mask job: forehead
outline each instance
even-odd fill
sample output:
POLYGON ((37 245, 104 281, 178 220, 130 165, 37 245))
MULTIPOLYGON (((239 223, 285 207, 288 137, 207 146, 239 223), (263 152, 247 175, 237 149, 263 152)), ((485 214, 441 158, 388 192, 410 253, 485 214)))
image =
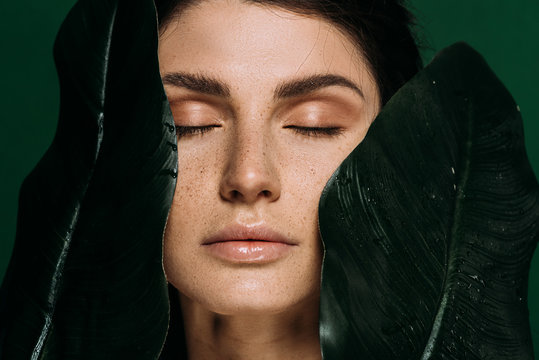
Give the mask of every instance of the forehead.
POLYGON ((266 82, 272 79, 278 81, 291 76, 306 76, 322 73, 331 73, 344 76, 360 84, 370 77, 367 67, 356 44, 335 26, 320 17, 307 16, 274 6, 260 5, 233 0, 211 0, 200 2, 185 9, 170 22, 160 37, 159 50, 161 72, 180 71, 195 73, 209 73, 222 78, 249 78, 266 82))

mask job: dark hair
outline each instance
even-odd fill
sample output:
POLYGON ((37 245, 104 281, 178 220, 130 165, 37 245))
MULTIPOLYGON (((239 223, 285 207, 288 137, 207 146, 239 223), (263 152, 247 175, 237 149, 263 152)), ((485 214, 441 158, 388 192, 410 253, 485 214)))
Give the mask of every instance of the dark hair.
MULTIPOLYGON (((418 72, 422 65, 417 44, 411 29, 414 24, 414 17, 405 6, 402 0, 254 0, 241 0, 245 2, 280 7, 298 13, 319 16, 328 20, 356 40, 358 48, 365 58, 379 88, 382 104, 386 103, 399 88, 418 72)), ((203 0, 155 0, 157 10, 160 29, 164 29, 176 13, 203 0)))

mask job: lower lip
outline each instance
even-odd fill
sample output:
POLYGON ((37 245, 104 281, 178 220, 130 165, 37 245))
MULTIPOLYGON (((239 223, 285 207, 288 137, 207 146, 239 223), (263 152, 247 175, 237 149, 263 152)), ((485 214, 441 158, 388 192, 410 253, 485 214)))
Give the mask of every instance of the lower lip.
POLYGON ((286 256, 293 246, 285 243, 264 241, 226 241, 203 245, 210 253, 212 255, 222 260, 235 263, 250 263, 259 264, 273 262, 286 256))

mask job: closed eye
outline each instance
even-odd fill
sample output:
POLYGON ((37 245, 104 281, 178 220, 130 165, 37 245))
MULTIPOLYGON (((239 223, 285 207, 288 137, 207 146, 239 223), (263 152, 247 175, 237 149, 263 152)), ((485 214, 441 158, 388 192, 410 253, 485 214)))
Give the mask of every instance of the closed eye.
POLYGON ((220 127, 220 125, 209 125, 205 126, 175 126, 176 130, 177 137, 182 138, 180 137, 186 136, 201 135, 209 131, 213 128, 220 127))
POLYGON ((290 125, 284 127, 290 129, 291 129, 297 133, 302 135, 314 137, 337 136, 342 134, 344 130, 339 127, 305 127, 301 126, 290 125))

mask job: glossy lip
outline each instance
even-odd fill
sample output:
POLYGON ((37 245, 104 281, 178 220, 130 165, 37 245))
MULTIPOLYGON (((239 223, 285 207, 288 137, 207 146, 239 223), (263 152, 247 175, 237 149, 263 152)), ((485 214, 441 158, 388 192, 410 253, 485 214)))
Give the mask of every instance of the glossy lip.
POLYGON ((221 242, 239 240, 263 241, 281 243, 288 245, 297 245, 297 243, 266 226, 262 225, 250 226, 236 224, 227 227, 208 238, 203 241, 202 245, 210 245, 214 243, 221 242))
POLYGON ((226 262, 239 264, 243 263, 250 264, 262 264, 276 261, 286 256, 297 244, 297 243, 279 233, 264 225, 247 226, 235 224, 225 228, 213 235, 203 241, 202 246, 213 256, 226 262))

